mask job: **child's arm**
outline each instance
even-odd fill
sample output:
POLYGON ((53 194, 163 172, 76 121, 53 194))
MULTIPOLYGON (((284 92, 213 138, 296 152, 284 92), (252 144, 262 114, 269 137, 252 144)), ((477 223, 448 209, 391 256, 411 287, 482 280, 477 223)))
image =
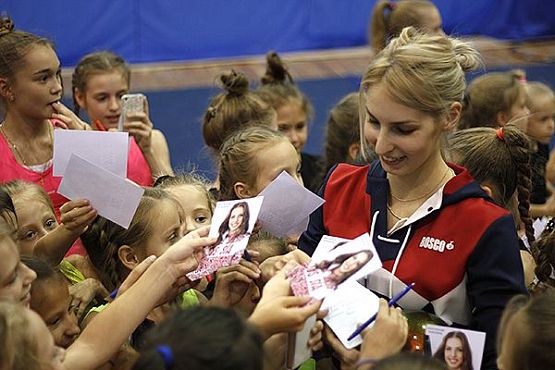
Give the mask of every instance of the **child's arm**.
POLYGON ((530 218, 540 218, 544 216, 553 217, 555 216, 555 195, 551 195, 551 196, 547 198, 546 203, 542 204, 530 204, 530 218))
MULTIPOLYGON (((93 369, 107 362, 116 352, 129 336, 153 308, 161 304, 168 294, 178 288, 186 273, 194 270, 199 265, 194 256, 194 252, 215 242, 214 238, 203 237, 197 232, 193 232, 170 247, 166 252, 156 259, 152 257, 146 259, 134 269, 128 278, 136 279, 135 283, 119 296, 103 311, 92 320, 77 339, 67 350, 63 364, 66 369, 78 370, 93 369), (141 270, 145 272, 140 274, 141 270)), ((208 228, 200 230, 203 236, 207 234, 208 228)))
POLYGON ((89 200, 74 200, 66 203, 60 208, 61 214, 61 224, 38 241, 34 249, 34 255, 45 260, 53 265, 59 264, 68 250, 96 217, 97 213, 90 205, 89 200))

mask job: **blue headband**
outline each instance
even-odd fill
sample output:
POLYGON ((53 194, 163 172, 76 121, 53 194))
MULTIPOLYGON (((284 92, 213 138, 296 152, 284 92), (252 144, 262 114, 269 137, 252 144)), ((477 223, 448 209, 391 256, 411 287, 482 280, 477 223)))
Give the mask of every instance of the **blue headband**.
POLYGON ((165 345, 160 345, 156 347, 156 351, 159 353, 163 360, 165 369, 169 369, 173 366, 174 362, 173 354, 172 350, 169 346, 165 345))

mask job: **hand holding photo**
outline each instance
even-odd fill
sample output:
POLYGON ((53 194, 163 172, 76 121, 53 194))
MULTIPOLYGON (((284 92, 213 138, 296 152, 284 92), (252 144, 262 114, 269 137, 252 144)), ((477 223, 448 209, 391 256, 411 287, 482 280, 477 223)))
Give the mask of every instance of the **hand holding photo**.
POLYGON ((374 246, 368 234, 366 233, 347 243, 342 243, 326 254, 318 252, 320 244, 314 254, 317 258, 313 258, 307 266, 298 266, 288 273, 294 295, 309 295, 316 299, 322 299, 337 288, 341 284, 347 281, 353 280, 354 281, 375 271, 381 267, 381 263, 374 246))
POLYGON ((212 246, 204 248, 202 258, 200 259, 198 268, 186 276, 191 280, 196 280, 216 271, 220 268, 239 263, 255 225, 264 197, 257 197, 249 199, 219 202, 216 205, 209 234, 210 237, 217 237, 216 243, 212 246))
POLYGON ((445 363, 448 370, 476 370, 480 369, 483 355, 486 333, 449 327, 433 325, 427 325, 426 330, 426 334, 429 338, 430 343, 431 355, 436 358, 445 363))

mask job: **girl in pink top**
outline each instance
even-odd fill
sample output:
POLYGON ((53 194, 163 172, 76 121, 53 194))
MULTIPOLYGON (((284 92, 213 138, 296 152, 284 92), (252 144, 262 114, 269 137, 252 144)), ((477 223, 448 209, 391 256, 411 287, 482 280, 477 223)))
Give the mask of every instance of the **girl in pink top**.
MULTIPOLYGON (((116 130, 121 113, 121 97, 129 91, 130 69, 122 58, 110 52, 104 51, 89 54, 81 59, 75 69, 72 78, 72 89, 76 115, 80 109, 84 109, 92 122, 93 129, 100 130, 116 130)), ((152 186, 154 178, 164 175, 173 175, 171 166, 168 145, 162 132, 153 128, 153 125, 148 116, 148 106, 145 101, 145 112, 128 113, 125 118, 124 129, 130 133, 128 164, 128 178, 142 186, 152 186)))
POLYGON ((52 176, 53 140, 54 125, 69 129, 91 129, 61 103, 62 92, 60 63, 50 41, 30 33, 14 30, 14 25, 8 17, 0 17, 0 89, 0 97, 5 113, 4 118, 0 124, 0 184, 15 179, 20 179, 38 184, 44 188, 52 200, 56 216, 60 217, 59 207, 68 200, 57 193, 61 178, 52 176))

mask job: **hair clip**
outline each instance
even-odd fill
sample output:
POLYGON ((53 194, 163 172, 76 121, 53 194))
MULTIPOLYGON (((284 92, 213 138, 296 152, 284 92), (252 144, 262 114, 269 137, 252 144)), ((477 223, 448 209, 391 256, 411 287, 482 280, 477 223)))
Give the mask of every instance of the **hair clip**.
POLYGON ((217 107, 209 107, 207 110, 207 112, 209 116, 210 119, 214 118, 216 116, 217 112, 217 107))
POLYGON ((555 228, 555 220, 554 218, 550 218, 546 225, 545 230, 551 233, 555 228))
POLYGON ((171 369, 174 363, 173 353, 171 348, 167 345, 160 345, 156 347, 156 351, 159 353, 163 360, 165 369, 171 369))
POLYGON ((505 139, 503 127, 499 127, 501 128, 496 129, 496 133, 497 139, 498 137, 501 141, 505 142, 505 139))

